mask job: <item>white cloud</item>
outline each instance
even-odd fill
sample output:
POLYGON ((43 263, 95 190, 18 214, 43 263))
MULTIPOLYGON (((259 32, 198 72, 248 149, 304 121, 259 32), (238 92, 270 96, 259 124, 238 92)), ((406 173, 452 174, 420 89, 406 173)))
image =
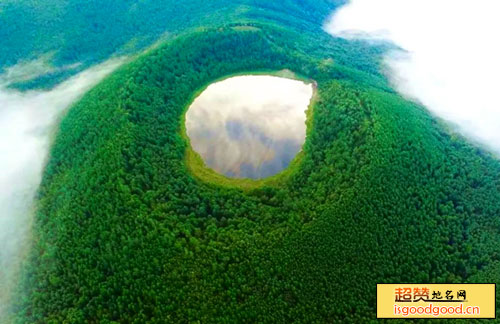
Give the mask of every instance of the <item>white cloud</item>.
POLYGON ((20 263, 27 248, 29 242, 32 217, 32 203, 41 179, 44 165, 49 149, 49 138, 57 120, 61 113, 86 92, 122 63, 124 59, 114 59, 89 69, 62 83, 50 91, 35 91, 21 92, 7 88, 8 83, 17 81, 20 77, 24 80, 52 71, 41 62, 32 62, 7 69, 0 79, 4 81, 0 86, 0 248, 0 321, 6 312, 20 263))
POLYGON ((455 125, 466 135, 485 144, 495 151, 500 153, 500 96, 498 95, 500 70, 500 45, 498 41, 500 2, 493 0, 477 0, 472 2, 458 0, 353 0, 332 15, 325 27, 330 33, 347 38, 378 39, 390 40, 407 52, 403 56, 401 52, 392 52, 387 55, 385 62, 389 68, 391 80, 398 91, 409 98, 417 99, 435 114, 455 125))

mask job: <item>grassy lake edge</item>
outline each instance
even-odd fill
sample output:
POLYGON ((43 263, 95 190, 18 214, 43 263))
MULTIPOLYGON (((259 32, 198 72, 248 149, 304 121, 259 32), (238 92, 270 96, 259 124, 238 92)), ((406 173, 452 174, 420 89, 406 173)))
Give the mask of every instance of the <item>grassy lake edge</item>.
POLYGON ((316 81, 287 69, 279 70, 264 70, 248 71, 240 72, 222 76, 207 83, 194 92, 183 109, 180 128, 180 134, 186 144, 185 161, 188 171, 198 180, 213 186, 220 186, 230 188, 242 189, 244 191, 250 191, 265 186, 270 186, 277 187, 282 185, 293 175, 299 170, 305 153, 304 149, 305 145, 308 140, 308 136, 313 127, 314 107, 318 99, 318 89, 316 81), (292 160, 288 166, 280 172, 270 177, 259 179, 253 179, 245 178, 241 179, 228 177, 219 173, 207 166, 200 155, 192 147, 191 142, 186 129, 186 114, 196 98, 212 84, 234 77, 243 76, 271 76, 284 78, 303 82, 307 84, 312 84, 313 88, 313 93, 307 109, 305 110, 306 118, 305 122, 306 126, 306 137, 301 149, 292 160))

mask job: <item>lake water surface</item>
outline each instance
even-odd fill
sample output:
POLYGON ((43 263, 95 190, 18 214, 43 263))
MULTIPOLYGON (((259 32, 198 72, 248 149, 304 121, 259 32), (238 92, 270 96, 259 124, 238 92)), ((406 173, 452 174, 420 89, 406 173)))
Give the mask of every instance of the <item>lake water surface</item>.
POLYGON ((301 149, 306 137, 306 112, 313 94, 313 85, 292 79, 263 75, 235 76, 212 84, 195 99, 186 114, 186 130, 192 147, 203 159, 206 165, 218 172, 232 178, 250 178, 257 179, 271 176, 285 169, 301 149))

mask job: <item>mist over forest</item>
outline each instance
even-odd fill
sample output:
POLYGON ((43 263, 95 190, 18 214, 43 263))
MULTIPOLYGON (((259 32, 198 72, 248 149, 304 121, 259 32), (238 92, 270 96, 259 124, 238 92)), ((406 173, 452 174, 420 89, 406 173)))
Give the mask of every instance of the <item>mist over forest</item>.
POLYGON ((454 129, 466 136, 472 141, 500 154, 500 133, 497 128, 500 118, 500 102, 496 93, 497 78, 500 73, 500 49, 494 41, 500 25, 495 13, 500 9, 500 5, 494 1, 482 0, 475 2, 473 6, 466 2, 446 1, 383 0, 379 1, 353 0, 333 14, 324 27, 334 35, 353 39, 357 38, 372 41, 390 41, 400 48, 389 52, 385 56, 384 62, 390 79, 395 88, 406 97, 421 103, 435 115, 445 120, 454 129))
POLYGON ((43 169, 47 159, 51 141, 61 116, 68 107, 123 62, 123 59, 114 59, 86 70, 67 80, 50 90, 33 90, 24 92, 9 88, 10 84, 19 80, 27 80, 49 72, 50 68, 43 65, 40 61, 30 62, 12 67, 0 77, 0 139, 0 154, 2 158, 0 162, 0 224, 0 270, 0 319, 5 311, 12 293, 12 285, 16 284, 20 265, 30 245, 33 210, 33 200, 41 180, 43 169))
POLYGON ((377 283, 413 283, 431 284, 500 283, 500 131, 500 103, 496 95, 496 78, 500 73, 496 40, 498 4, 485 0, 469 3, 402 0, 285 0, 278 2, 255 0, 117 1, 5 0, 0 3, 0 204, 0 323, 368 323, 377 320, 377 283), (230 90, 220 85, 234 79, 255 81, 233 83, 230 90))

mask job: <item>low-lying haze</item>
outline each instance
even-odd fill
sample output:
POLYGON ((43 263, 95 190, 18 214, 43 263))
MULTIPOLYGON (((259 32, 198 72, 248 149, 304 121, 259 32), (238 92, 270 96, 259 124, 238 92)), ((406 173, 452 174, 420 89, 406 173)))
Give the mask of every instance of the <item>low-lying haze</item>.
POLYGON ((448 121, 468 136, 484 144, 500 154, 500 98, 497 94, 500 71, 500 48, 498 41, 500 2, 492 0, 478 0, 473 2, 448 0, 351 0, 348 4, 335 12, 324 28, 334 35, 350 38, 358 38, 372 40, 390 40, 405 51, 394 51, 388 54, 385 61, 392 82, 398 91, 407 97, 419 101, 438 116, 448 121))
POLYGON ((124 59, 113 59, 107 62, 89 69, 62 83, 49 91, 34 91, 22 92, 8 88, 9 83, 29 79, 51 71, 52 69, 39 62, 32 62, 21 64, 6 70, 4 74, 0 76, 0 171, 0 259, 0 322, 6 314, 20 264, 29 244, 32 217, 33 201, 42 176, 43 169, 49 149, 50 137, 53 132, 56 121, 69 106, 83 94, 121 64, 124 59))

